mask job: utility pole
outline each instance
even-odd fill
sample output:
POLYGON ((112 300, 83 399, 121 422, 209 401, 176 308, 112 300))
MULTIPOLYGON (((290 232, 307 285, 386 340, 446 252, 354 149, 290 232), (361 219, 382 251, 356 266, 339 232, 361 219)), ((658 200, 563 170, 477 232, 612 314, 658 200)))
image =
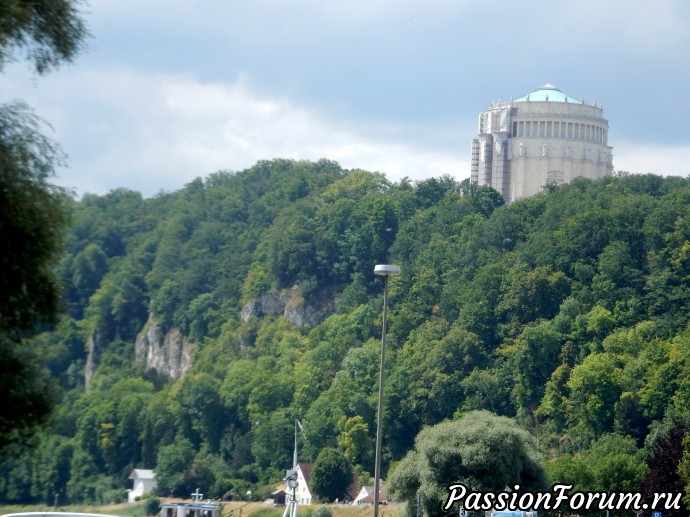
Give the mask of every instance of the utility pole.
POLYGON ((382 326, 381 347, 379 381, 379 388, 377 410, 377 426, 375 452, 374 493, 374 506, 373 517, 379 517, 379 514, 381 471, 382 439, 383 404, 384 394, 385 366, 385 343, 387 320, 387 309, 388 285, 390 277, 400 275, 400 267, 396 265, 379 264, 375 266, 374 273, 384 277, 383 321, 382 326))
POLYGON ((286 471, 286 476, 284 480, 287 484, 288 489, 291 489, 292 493, 289 497, 290 499, 286 506, 283 517, 297 517, 297 499, 296 495, 297 481, 298 454, 297 449, 298 442, 297 441, 297 430, 298 426, 303 431, 302 426, 296 418, 295 421, 293 461, 293 465, 292 469, 286 471))

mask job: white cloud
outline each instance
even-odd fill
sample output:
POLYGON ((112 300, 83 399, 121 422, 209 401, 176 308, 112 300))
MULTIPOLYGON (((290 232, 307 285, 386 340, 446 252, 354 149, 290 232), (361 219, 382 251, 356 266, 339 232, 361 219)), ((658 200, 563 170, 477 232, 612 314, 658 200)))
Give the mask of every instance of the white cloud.
POLYGON ((464 177, 468 175, 469 167, 461 152, 448 153, 400 142, 398 133, 372 136, 372 128, 359 132, 355 124, 329 119, 327 114, 320 113, 285 98, 273 98, 257 94, 245 76, 228 83, 203 83, 188 75, 149 74, 123 70, 91 70, 46 78, 41 84, 38 111, 50 113, 58 122, 56 136, 70 156, 70 169, 61 172, 57 183, 84 192, 104 193, 113 188, 126 187, 151 195, 161 190, 176 190, 197 176, 204 176, 221 169, 242 170, 263 159, 286 158, 315 160, 326 158, 338 161, 344 168, 361 168, 383 172, 392 180, 406 176, 417 179, 449 173, 464 177))
MULTIPOLYGON (((242 170, 263 159, 284 158, 316 160, 326 158, 338 161, 344 168, 358 168, 385 173, 392 181, 407 176, 415 180, 449 173, 462 180, 469 175, 469 143, 472 136, 465 128, 447 131, 442 128, 405 127, 386 121, 360 121, 344 120, 284 98, 258 94, 246 75, 225 83, 202 82, 189 75, 150 74, 124 70, 88 70, 79 72, 60 73, 46 78, 27 90, 25 82, 18 79, 6 82, 0 91, 3 96, 25 96, 56 128, 55 136, 69 154, 70 169, 60 171, 59 184, 84 192, 104 193, 113 188, 127 187, 151 196, 160 190, 177 190, 197 176, 204 176, 221 169, 242 170)), ((634 173, 690 175, 690 146, 641 145, 630 141, 614 142, 614 168, 634 173)))
MULTIPOLYGON (((177 190, 197 176, 204 176, 221 169, 242 170, 263 159, 286 158, 315 160, 326 158, 338 161, 344 168, 358 168, 385 173, 392 181, 407 176, 415 180, 449 173, 462 180, 469 175, 469 144, 475 130, 401 126, 390 121, 348 120, 299 104, 288 98, 257 93, 246 75, 224 83, 201 82, 191 75, 146 73, 127 70, 72 70, 44 78, 35 84, 13 73, 0 87, 0 95, 7 98, 24 96, 55 128, 55 137, 68 152, 70 168, 60 171, 58 183, 80 192, 104 193, 113 188, 127 187, 151 196, 160 190, 177 190)), ((641 145, 631 141, 614 141, 614 168, 634 173, 690 175, 690 146, 641 145)))
POLYGON ((153 0, 143 3, 132 0, 90 0, 89 21, 94 32, 92 47, 75 65, 32 81, 24 63, 7 68, 0 82, 0 98, 24 98, 55 127, 55 138, 67 151, 71 168, 60 173, 62 184, 100 193, 123 185, 151 195, 161 189, 175 190, 194 178, 222 169, 242 170, 259 160, 280 157, 303 159, 331 158, 345 167, 378 170, 393 180, 406 175, 416 179, 450 173, 461 179, 469 175, 470 142, 476 130, 476 114, 497 96, 521 95, 545 81, 553 82, 573 95, 605 101, 612 129, 628 142, 613 142, 615 168, 634 172, 687 173, 688 148, 659 146, 669 134, 682 144, 687 140, 685 104, 671 100, 684 98, 689 76, 681 64, 690 43, 688 27, 690 4, 681 0, 585 0, 547 5, 529 0, 516 9, 478 0, 383 0, 374 3, 361 1, 271 0, 240 1, 214 0, 153 0), (638 146, 630 135, 646 135, 645 147, 638 146), (505 59, 506 48, 514 49, 513 58, 505 59))
POLYGON ((614 143, 614 166, 616 170, 634 173, 652 173, 661 175, 690 176, 690 145, 667 146, 657 145, 642 145, 635 142, 622 142, 614 143))

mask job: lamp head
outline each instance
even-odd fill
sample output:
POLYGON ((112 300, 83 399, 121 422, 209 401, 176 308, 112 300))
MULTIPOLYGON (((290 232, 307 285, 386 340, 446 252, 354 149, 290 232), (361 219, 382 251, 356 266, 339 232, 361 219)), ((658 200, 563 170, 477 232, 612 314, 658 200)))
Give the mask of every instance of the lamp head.
POLYGON ((383 276, 395 276, 400 275, 400 266, 394 265, 388 265, 380 264, 375 266, 374 271, 375 274, 383 276))

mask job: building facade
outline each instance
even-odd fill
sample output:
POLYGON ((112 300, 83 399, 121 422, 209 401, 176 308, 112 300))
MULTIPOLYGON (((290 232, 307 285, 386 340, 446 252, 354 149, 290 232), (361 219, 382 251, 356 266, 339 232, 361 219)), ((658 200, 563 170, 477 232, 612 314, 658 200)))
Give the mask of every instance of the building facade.
POLYGON ((479 129, 477 137, 472 140, 471 183, 490 186, 499 192, 507 203, 541 192, 546 184, 564 184, 576 177, 596 179, 612 174, 612 148, 608 144, 608 122, 603 116, 602 104, 588 104, 566 94, 551 84, 546 84, 522 97, 505 102, 498 101, 479 115, 479 129))
POLYGON ((128 490, 128 502, 133 503, 145 494, 150 493, 156 488, 155 473, 153 470, 143 469, 133 469, 128 479, 133 480, 133 488, 128 490))
MULTIPOLYGON (((296 470, 296 479, 297 481, 295 491, 294 490, 295 499, 298 505, 310 505, 315 500, 315 496, 310 489, 311 475, 313 464, 309 463, 298 463, 296 470)), ((291 498, 293 494, 293 489, 286 482, 285 491, 291 498)))

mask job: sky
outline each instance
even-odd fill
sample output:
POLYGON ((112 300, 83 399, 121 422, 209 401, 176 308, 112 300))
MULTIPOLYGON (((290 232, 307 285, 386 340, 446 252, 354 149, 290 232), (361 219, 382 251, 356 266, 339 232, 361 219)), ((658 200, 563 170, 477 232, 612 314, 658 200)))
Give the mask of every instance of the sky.
POLYGON ((616 171, 690 176, 690 2, 683 0, 553 0, 549 2, 490 0, 91 0, 81 8, 92 35, 75 61, 45 76, 37 76, 25 60, 10 64, 0 76, 0 103, 22 98, 53 128, 45 130, 66 152, 68 167, 59 169, 53 183, 72 189, 77 196, 125 187, 149 196, 180 189, 193 180, 220 170, 241 171, 264 159, 335 160, 344 168, 383 172, 393 182, 405 177, 416 180, 448 174, 460 180, 469 177, 471 140, 477 134, 477 115, 494 101, 521 96, 548 82, 574 97, 603 104, 616 171))

